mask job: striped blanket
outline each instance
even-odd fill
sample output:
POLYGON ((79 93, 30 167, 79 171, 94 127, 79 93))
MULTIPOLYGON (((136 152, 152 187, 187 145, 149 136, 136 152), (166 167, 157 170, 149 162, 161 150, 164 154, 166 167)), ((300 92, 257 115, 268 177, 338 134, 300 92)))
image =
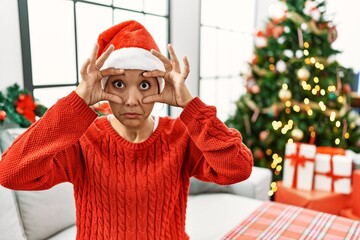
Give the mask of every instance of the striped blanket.
POLYGON ((222 240, 237 239, 246 240, 250 239, 273 240, 278 239, 283 240, 306 239, 312 239, 316 240, 320 239, 327 240, 341 240, 346 239, 351 240, 360 239, 360 222, 346 218, 290 205, 268 201, 259 206, 253 213, 225 236, 222 240))

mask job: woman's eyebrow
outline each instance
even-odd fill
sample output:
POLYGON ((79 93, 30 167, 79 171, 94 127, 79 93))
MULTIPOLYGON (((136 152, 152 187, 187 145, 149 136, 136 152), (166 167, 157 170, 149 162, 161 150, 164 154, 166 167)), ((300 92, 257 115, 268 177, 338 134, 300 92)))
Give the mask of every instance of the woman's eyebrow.
POLYGON ((118 80, 116 79, 120 79, 124 76, 126 76, 126 74, 124 73, 122 74, 112 75, 107 78, 111 80, 115 79, 118 80))

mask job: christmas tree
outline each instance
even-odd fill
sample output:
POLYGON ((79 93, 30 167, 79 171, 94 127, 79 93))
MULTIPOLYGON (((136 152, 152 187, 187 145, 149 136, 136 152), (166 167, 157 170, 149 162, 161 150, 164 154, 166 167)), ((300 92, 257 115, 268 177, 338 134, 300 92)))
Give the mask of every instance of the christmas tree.
POLYGON ((229 126, 239 129, 243 136, 245 144, 252 150, 256 166, 267 167, 273 171, 273 181, 281 180, 285 146, 286 142, 297 142, 312 143, 318 146, 329 146, 350 149, 357 151, 360 146, 359 127, 355 120, 360 116, 350 106, 352 87, 355 77, 353 70, 343 66, 336 60, 336 56, 339 52, 331 46, 336 39, 337 35, 336 27, 326 15, 326 1, 285 0, 274 3, 270 9, 270 16, 266 21, 264 29, 256 32, 253 58, 249 62, 249 71, 242 74, 245 76, 247 93, 236 102, 236 113, 225 122, 229 126))

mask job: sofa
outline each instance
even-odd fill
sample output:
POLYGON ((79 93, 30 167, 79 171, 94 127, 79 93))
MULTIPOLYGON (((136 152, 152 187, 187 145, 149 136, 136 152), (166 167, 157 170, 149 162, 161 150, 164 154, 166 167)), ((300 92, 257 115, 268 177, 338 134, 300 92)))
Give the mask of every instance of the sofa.
MULTIPOLYGON (((204 240, 219 239, 244 219, 262 203, 269 200, 267 193, 271 182, 271 172, 269 169, 253 167, 252 175, 246 180, 240 183, 225 186, 221 186, 213 183, 207 183, 191 178, 186 219, 186 230, 189 235, 191 240, 204 240)), ((0 186, 0 240, 39 240, 43 239, 54 240, 66 240, 75 239, 76 232, 75 221, 75 208, 72 185, 69 183, 62 183, 48 190, 42 191, 13 191, 0 186)), ((0 129, 0 153, 6 149, 18 135, 22 133, 25 129, 21 128, 0 129)))

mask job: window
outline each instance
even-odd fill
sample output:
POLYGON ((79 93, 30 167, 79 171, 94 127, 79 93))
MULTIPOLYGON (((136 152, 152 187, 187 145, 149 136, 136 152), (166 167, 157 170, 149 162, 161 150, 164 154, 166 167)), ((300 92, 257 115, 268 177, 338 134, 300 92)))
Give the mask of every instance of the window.
POLYGON ((200 68, 200 97, 207 103, 217 107, 218 117, 224 122, 235 109, 235 102, 241 95, 245 93, 244 82, 240 74, 245 71, 248 61, 252 55, 253 43, 253 35, 255 23, 255 1, 221 0, 203 0, 201 3, 200 68))
MULTIPOLYGON (((152 0, 150 5, 149 1, 137 0, 89 0, 85 1, 77 0, 18 0, 19 8, 21 37, 23 56, 24 87, 33 92, 35 98, 48 107, 52 105, 60 98, 66 95, 77 86, 80 80, 80 69, 84 61, 90 54, 100 32, 119 22, 131 19, 139 21, 150 31, 162 52, 166 52, 166 45, 169 41, 169 0, 152 0)), ((163 115, 168 113, 167 108, 154 107, 155 114, 163 115)))

